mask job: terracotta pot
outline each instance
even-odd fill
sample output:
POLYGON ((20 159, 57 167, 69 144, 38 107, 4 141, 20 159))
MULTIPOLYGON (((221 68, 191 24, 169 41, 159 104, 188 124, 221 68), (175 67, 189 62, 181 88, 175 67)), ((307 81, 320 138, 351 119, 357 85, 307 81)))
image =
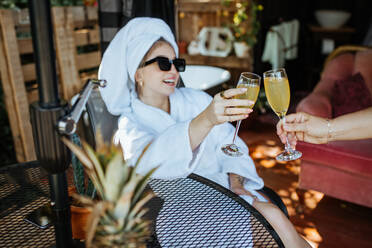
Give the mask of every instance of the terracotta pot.
MULTIPOLYGON (((73 205, 70 206, 71 213, 71 217, 72 235, 73 239, 85 240, 86 238, 86 230, 87 222, 91 213, 91 210, 87 208, 73 205)), ((72 186, 68 186, 68 193, 70 197, 75 193, 76 193, 76 188, 72 186)))
POLYGON ((71 217, 72 235, 73 239, 85 240, 86 238, 86 230, 87 222, 90 216, 91 212, 91 210, 87 208, 72 205, 70 206, 71 212, 71 217))
POLYGON ((177 44, 179 48, 179 54, 186 54, 187 52, 187 42, 183 41, 178 41, 177 44))

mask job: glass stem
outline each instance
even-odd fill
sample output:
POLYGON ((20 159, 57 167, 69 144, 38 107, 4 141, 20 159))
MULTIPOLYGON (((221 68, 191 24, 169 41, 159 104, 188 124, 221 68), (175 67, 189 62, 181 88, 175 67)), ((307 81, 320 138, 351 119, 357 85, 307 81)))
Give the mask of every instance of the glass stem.
MULTIPOLYGON (((285 138, 286 136, 285 150, 286 152, 290 152, 291 150, 291 149, 288 138, 288 133, 287 132, 285 138)), ((285 116, 282 117, 283 122, 283 126, 285 123, 285 116)))
POLYGON ((241 121, 242 120, 239 120, 236 125, 236 127, 233 139, 232 144, 235 144, 235 140, 240 127, 241 121))

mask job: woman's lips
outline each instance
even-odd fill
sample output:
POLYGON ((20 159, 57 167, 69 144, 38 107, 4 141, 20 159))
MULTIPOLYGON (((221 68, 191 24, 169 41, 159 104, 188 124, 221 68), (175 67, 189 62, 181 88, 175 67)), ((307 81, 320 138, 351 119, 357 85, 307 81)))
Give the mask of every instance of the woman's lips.
POLYGON ((175 84, 175 79, 167 79, 162 81, 169 86, 174 86, 175 84))

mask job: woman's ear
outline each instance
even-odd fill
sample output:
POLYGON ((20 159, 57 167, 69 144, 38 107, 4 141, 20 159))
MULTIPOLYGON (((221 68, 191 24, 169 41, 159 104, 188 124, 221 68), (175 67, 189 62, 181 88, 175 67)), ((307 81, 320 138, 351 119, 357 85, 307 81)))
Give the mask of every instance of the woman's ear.
POLYGON ((142 76, 142 74, 141 69, 137 69, 137 71, 135 73, 135 81, 138 82, 143 81, 142 76))

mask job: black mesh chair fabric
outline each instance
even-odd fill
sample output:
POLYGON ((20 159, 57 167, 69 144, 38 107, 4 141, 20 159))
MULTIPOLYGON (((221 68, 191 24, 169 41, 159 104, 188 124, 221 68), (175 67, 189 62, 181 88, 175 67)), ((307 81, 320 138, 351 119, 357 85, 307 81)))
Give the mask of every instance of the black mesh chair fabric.
POLYGON ((87 102, 86 106, 86 110, 89 121, 85 123, 85 130, 89 130, 92 137, 88 138, 91 139, 94 146, 94 140, 96 140, 96 133, 99 129, 101 133, 105 142, 109 143, 118 127, 118 120, 119 116, 115 116, 109 113, 106 106, 101 97, 100 93, 98 89, 94 89, 91 94, 87 102))
POLYGON ((32 163, 18 164, 2 168, 0 168, 0 247, 28 247, 32 248, 39 247, 51 247, 55 242, 55 237, 53 225, 44 229, 38 227, 24 220, 28 214, 50 202, 49 187, 47 173, 39 166, 38 162, 30 162, 32 163))
POLYGON ((194 174, 192 174, 187 178, 182 178, 174 180, 167 180, 151 179, 150 186, 159 197, 164 201, 161 209, 156 219, 156 223, 155 228, 158 241, 161 247, 284 247, 280 239, 274 230, 259 212, 241 198, 225 188, 207 179, 194 174))

